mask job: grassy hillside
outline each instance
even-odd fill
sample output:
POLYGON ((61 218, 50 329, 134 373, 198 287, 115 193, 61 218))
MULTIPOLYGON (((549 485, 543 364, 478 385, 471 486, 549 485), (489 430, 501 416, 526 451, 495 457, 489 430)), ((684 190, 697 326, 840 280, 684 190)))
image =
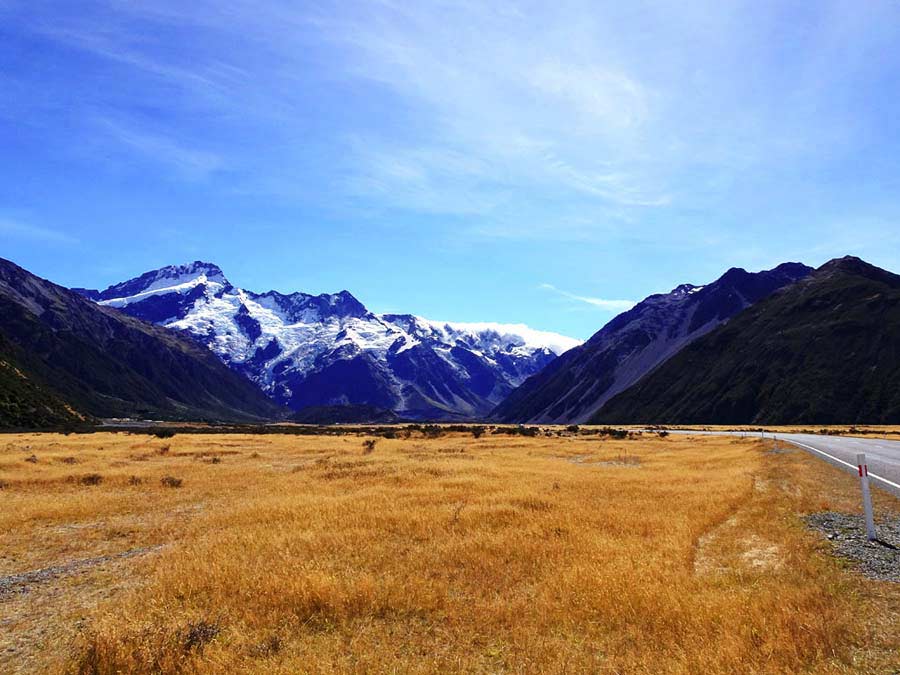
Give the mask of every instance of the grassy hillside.
POLYGON ((16 365, 12 358, 10 345, 0 335, 0 428, 14 428, 12 429, 64 427, 83 423, 89 419, 75 410, 44 386, 30 378, 16 365))

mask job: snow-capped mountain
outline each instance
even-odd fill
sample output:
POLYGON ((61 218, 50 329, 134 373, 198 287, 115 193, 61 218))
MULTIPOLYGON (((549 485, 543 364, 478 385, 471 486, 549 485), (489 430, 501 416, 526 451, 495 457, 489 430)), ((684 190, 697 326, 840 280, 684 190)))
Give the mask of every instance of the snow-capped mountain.
POLYGON ((114 307, 135 317, 187 333, 218 355, 223 361, 255 382, 270 398, 293 409, 327 405, 364 404, 394 411, 406 417, 431 418, 477 417, 486 414, 522 382, 579 341, 557 334, 533 330, 523 325, 439 322, 411 315, 373 313, 348 292, 317 295, 275 292, 257 293, 232 286, 218 266, 200 261, 185 265, 165 267, 100 291, 74 289, 102 305, 114 307))

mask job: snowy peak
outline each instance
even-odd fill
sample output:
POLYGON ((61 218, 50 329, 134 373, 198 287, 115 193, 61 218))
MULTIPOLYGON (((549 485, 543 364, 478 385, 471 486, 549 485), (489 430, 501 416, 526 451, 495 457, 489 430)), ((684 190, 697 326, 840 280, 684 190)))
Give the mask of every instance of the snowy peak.
POLYGON ((102 291, 87 289, 72 289, 82 295, 100 304, 121 309, 133 307, 128 313, 143 320, 164 325, 180 317, 192 307, 198 299, 219 294, 232 287, 219 267, 211 263, 196 261, 188 264, 169 266, 147 272, 133 279, 113 285, 102 291))
POLYGON ((524 324, 507 324, 487 322, 456 322, 436 321, 413 315, 381 315, 384 320, 399 326, 417 338, 436 339, 450 346, 457 346, 489 353, 500 351, 512 352, 517 350, 524 353, 540 350, 544 350, 557 356, 580 344, 579 340, 551 332, 535 330, 524 324))
POLYGON ((365 306, 346 290, 333 294, 311 295, 299 292, 286 295, 273 290, 263 294, 247 293, 248 297, 280 313, 287 321, 295 323, 299 322, 305 323, 330 317, 345 318, 355 317, 362 318, 371 315, 365 306))
POLYGON ((690 295, 699 291, 703 289, 703 285, 698 287, 690 284, 682 284, 677 287, 671 291, 669 295, 678 297, 683 296, 690 295))
MULTIPOLYGON (((199 261, 182 265, 169 266, 147 272, 138 277, 109 287, 103 291, 95 293, 96 297, 101 303, 120 307, 150 296, 174 292, 183 294, 190 293, 196 286, 213 284, 221 288, 230 286, 222 271, 216 264, 199 261)), ((91 291, 81 291, 85 295, 91 298, 91 291)))

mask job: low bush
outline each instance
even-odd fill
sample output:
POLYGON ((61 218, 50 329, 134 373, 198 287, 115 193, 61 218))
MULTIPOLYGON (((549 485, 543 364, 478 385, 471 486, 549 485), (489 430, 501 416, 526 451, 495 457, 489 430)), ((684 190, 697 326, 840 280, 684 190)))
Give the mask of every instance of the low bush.
POLYGON ((213 640, 222 631, 218 624, 201 620, 201 621, 190 623, 185 633, 184 642, 184 650, 187 652, 194 650, 201 651, 205 645, 213 640))

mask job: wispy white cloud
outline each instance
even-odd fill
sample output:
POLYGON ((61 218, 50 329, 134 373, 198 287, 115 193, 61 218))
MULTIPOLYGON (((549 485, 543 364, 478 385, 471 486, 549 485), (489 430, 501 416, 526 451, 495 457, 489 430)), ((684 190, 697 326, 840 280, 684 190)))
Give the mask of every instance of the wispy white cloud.
MULTIPOLYGON (((419 134, 393 139, 392 153, 408 158, 412 147, 418 151, 416 180, 424 176, 444 186, 477 181, 481 186, 489 175, 493 191, 542 195, 550 201, 576 198, 641 208, 665 206, 671 199, 664 184, 648 180, 629 165, 628 150, 650 118, 653 92, 594 47, 568 45, 566 27, 544 12, 521 11, 512 3, 492 4, 463 3, 456 6, 431 7, 414 5, 382 7, 376 16, 336 16, 322 22, 323 34, 329 37, 347 54, 346 73, 353 78, 370 80, 389 89, 424 120, 428 151, 440 155, 449 151, 470 158, 479 168, 479 174, 443 175, 423 151, 419 134), (479 26, 477 31, 458 31, 461 25, 479 26)), ((362 165, 360 170, 375 176, 389 188, 403 190, 409 176, 372 171, 378 167, 362 165)), ((455 209, 457 196, 452 188, 446 192, 446 209, 455 209)))
POLYGON ((560 296, 576 302, 586 304, 606 311, 615 312, 622 312, 630 309, 637 303, 629 300, 616 300, 599 298, 575 294, 558 288, 551 284, 543 283, 538 288, 552 292, 560 296))
POLYGON ((886 62, 896 31, 896 2, 850 3, 830 0, 791 10, 782 3, 725 1, 688 7, 682 2, 627 3, 575 0, 549 5, 524 0, 343 3, 332 0, 304 4, 286 0, 180 1, 88 0, 72 11, 34 11, 33 32, 93 60, 84 71, 101 79, 85 83, 83 97, 63 112, 106 116, 122 128, 106 131, 121 147, 191 180, 220 175, 226 166, 237 190, 355 205, 368 212, 391 210, 468 217, 468 231, 534 238, 638 237, 670 243, 684 237, 662 224, 673 213, 689 214, 708 231, 718 228, 709 212, 751 209, 759 182, 771 191, 788 190, 779 172, 797 184, 817 166, 834 166, 889 106, 865 105, 865 84, 886 62), (146 122, 154 116, 167 118, 165 128, 146 122), (203 144, 206 133, 219 144, 203 144))
POLYGON ((78 243, 78 239, 67 233, 57 230, 34 225, 15 220, 0 218, 0 232, 5 237, 14 238, 53 244, 58 244, 73 245, 78 243))
MULTIPOLYGON (((161 85, 148 88, 147 98, 165 96, 169 114, 239 121, 276 142, 281 154, 267 147, 261 154, 277 155, 270 167, 251 161, 253 172, 291 171, 283 156, 303 152, 309 141, 308 87, 322 81, 375 84, 390 108, 401 113, 396 125, 379 115, 323 140, 333 144, 341 166, 322 167, 344 176, 331 184, 348 195, 371 200, 374 206, 432 213, 495 215, 502 212, 511 192, 543 193, 550 201, 577 198, 635 208, 664 207, 671 199, 665 187, 640 175, 620 157, 622 145, 632 142, 650 118, 653 94, 624 68, 581 40, 579 48, 571 46, 571 13, 545 31, 550 14, 511 2, 446 4, 298 5, 281 1, 185 4, 162 0, 154 4, 110 2, 102 10, 36 23, 36 30, 47 39, 116 64, 161 85), (187 26, 195 33, 184 50, 164 50, 158 35, 187 26), (462 31, 459 27, 475 25, 478 31, 462 31)), ((101 114, 117 120, 111 134, 132 150, 182 168, 186 176, 206 175, 219 168, 220 159, 144 127, 141 118, 127 119, 112 96, 107 103, 92 101, 101 114)), ((274 182, 258 175, 253 181, 263 186, 274 182)), ((234 157, 229 162, 239 167, 247 157, 234 157)))
POLYGON ((39 29, 40 33, 53 41, 88 53, 94 56, 110 60, 191 91, 196 95, 227 94, 228 79, 241 73, 233 67, 223 63, 186 64, 182 65, 170 62, 159 54, 141 52, 141 40, 136 40, 126 29, 115 30, 108 26, 90 26, 74 27, 46 26, 39 29))
POLYGON ((193 180, 201 180, 224 168, 224 160, 217 154, 189 147, 171 137, 151 132, 145 129, 128 126, 120 122, 104 118, 96 120, 97 128, 119 143, 142 155, 146 158, 175 172, 181 177, 193 180))

